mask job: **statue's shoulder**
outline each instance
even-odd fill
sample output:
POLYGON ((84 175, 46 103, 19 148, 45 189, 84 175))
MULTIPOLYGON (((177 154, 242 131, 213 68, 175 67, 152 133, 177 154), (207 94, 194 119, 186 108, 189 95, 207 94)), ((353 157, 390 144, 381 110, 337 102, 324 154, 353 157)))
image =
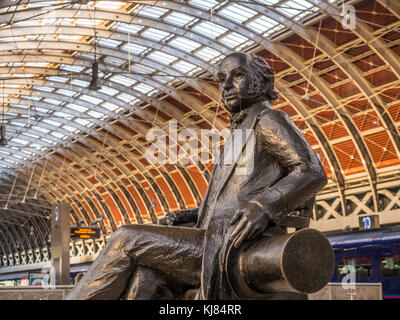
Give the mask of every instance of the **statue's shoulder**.
POLYGON ((261 128, 267 129, 271 129, 277 126, 290 126, 291 122, 291 121, 288 115, 283 111, 277 109, 267 108, 258 114, 258 126, 261 128))

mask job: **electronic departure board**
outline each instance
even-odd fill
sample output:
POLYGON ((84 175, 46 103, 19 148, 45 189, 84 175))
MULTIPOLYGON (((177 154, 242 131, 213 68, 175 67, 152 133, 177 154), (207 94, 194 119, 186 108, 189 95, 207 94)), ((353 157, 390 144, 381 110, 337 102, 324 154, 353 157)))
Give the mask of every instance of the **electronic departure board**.
POLYGON ((71 227, 71 233, 70 237, 73 239, 98 239, 100 236, 100 229, 99 227, 89 226, 82 226, 78 227, 75 226, 71 227))

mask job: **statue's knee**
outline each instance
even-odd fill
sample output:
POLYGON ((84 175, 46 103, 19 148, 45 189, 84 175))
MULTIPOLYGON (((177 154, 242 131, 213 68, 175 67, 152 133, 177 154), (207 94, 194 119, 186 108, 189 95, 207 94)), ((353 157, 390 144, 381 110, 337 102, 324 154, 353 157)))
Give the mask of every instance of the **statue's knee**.
POLYGON ((111 240, 114 241, 116 240, 120 241, 127 238, 127 236, 130 232, 129 228, 126 226, 121 226, 117 228, 112 235, 110 239, 111 242, 111 240))

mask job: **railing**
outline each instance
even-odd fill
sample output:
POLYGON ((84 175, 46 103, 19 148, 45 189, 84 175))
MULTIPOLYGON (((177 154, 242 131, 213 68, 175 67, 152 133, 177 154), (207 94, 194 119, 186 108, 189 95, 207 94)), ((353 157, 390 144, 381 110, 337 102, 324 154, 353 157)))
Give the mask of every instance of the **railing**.
MULTIPOLYGON (((5 273, 27 269, 41 268, 45 265, 50 264, 51 254, 50 246, 46 246, 40 248, 25 250, 12 254, 0 256, 0 273, 5 273)), ((75 240, 70 242, 70 264, 76 264, 95 261, 94 260, 104 247, 109 237, 104 237, 95 240, 91 239, 87 240, 75 240)))
POLYGON ((24 286, 16 287, 0 287, 0 301, 3 300, 61 300, 73 286, 58 286, 52 287, 30 286, 22 287, 24 286))

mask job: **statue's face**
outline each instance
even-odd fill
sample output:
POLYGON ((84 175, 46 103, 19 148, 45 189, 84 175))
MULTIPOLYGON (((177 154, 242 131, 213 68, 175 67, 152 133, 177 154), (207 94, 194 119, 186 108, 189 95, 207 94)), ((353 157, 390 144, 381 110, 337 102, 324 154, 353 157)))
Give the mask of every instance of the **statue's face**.
POLYGON ((250 86, 253 80, 252 73, 253 68, 249 65, 247 56, 243 54, 237 53, 238 54, 233 54, 227 57, 222 61, 218 74, 220 89, 222 100, 226 108, 231 112, 237 112, 248 107, 256 101, 259 96, 250 91, 250 86))

